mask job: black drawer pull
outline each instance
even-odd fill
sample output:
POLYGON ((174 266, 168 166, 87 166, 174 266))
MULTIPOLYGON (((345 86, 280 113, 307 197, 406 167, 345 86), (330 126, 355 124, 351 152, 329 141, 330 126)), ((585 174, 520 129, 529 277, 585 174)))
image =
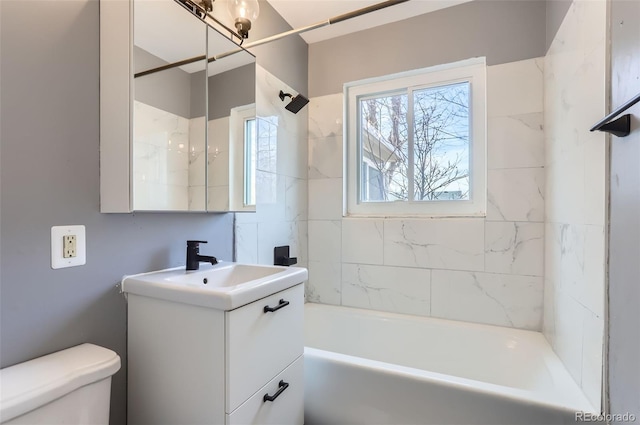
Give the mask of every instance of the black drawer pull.
POLYGON ((277 392, 272 396, 271 397, 268 393, 263 396, 263 402, 267 402, 268 401, 272 402, 278 397, 288 388, 289 384, 289 383, 284 382, 282 379, 279 383, 279 388, 277 392))
POLYGON ((288 305, 289 305, 289 301, 285 301, 284 299, 280 299, 279 302, 279 304, 275 307, 269 307, 268 305, 264 307, 264 313, 273 312, 274 312, 288 305))

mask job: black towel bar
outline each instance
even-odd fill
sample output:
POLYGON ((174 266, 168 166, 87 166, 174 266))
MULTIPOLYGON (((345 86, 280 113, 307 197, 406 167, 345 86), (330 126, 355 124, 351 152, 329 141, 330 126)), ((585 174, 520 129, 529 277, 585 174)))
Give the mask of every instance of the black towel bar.
POLYGON ((624 137, 630 134, 631 115, 629 114, 624 115, 614 120, 612 119, 640 101, 640 93, 619 107, 597 123, 589 130, 593 132, 597 130, 611 133, 619 137, 624 137))

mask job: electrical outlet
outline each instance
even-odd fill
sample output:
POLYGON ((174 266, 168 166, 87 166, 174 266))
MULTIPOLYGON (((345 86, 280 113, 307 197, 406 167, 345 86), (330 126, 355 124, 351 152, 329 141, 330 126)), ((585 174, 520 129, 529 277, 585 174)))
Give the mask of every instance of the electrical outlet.
POLYGON ((51 228, 51 267, 54 269, 77 266, 86 264, 86 249, 85 226, 81 225, 73 226, 55 226, 51 228))
POLYGON ((64 235, 63 238, 63 258, 72 258, 76 257, 76 235, 64 235))

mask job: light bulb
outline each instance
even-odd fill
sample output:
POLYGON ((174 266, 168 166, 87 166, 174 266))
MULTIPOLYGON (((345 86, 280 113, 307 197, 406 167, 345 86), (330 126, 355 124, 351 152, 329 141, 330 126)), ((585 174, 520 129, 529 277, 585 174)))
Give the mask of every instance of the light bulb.
POLYGON ((251 28, 251 22, 258 18, 259 12, 259 7, 258 0, 229 0, 228 3, 229 12, 235 21, 235 26, 239 35, 243 38, 248 38, 248 33, 251 28))

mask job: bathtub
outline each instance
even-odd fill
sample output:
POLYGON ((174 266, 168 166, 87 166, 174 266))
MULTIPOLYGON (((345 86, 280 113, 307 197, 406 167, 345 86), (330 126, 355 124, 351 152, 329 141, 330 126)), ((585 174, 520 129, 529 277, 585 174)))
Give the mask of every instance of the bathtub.
POLYGON ((305 307, 305 425, 332 424, 394 424, 489 424, 575 424, 576 412, 593 412, 593 408, 540 333, 493 326, 308 303, 305 307))

